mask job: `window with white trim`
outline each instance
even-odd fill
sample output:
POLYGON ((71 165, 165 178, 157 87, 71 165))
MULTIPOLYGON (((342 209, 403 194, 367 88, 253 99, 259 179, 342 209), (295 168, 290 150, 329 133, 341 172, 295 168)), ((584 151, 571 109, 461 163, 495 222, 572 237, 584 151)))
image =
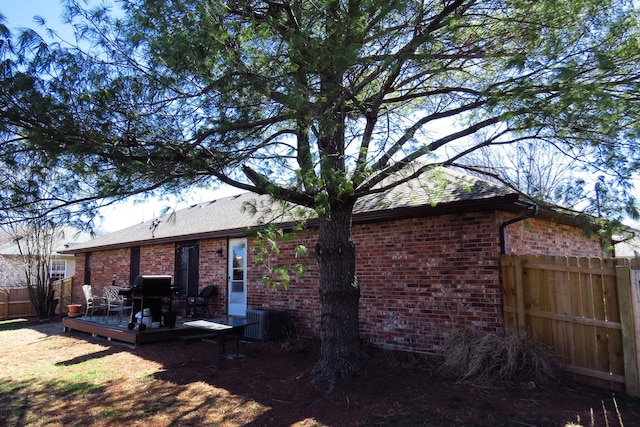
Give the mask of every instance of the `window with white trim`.
POLYGON ((67 260, 51 260, 50 265, 50 277, 52 281, 63 279, 66 277, 67 267, 67 260))

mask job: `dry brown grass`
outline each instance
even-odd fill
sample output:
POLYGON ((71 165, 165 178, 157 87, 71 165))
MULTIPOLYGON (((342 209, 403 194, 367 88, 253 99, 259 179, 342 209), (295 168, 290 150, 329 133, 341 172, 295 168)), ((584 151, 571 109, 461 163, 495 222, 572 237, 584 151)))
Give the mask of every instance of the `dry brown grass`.
POLYGON ((225 427, 254 426, 330 427, 448 426, 512 426, 516 425, 561 426, 586 420, 596 426, 631 426, 634 420, 640 420, 640 403, 611 393, 584 387, 564 381, 538 388, 500 387, 479 391, 468 384, 454 383, 434 373, 434 360, 427 357, 366 347, 363 376, 352 381, 339 383, 330 395, 326 394, 327 384, 311 384, 311 372, 319 353, 319 343, 315 341, 294 342, 286 347, 277 342, 245 343, 240 348, 248 357, 225 361, 223 370, 212 365, 216 346, 204 341, 173 341, 139 346, 135 349, 79 332, 63 332, 59 321, 46 324, 35 322, 0 322, 0 426, 51 427, 97 426, 216 426, 225 427))
POLYGON ((515 384, 532 381, 537 385, 543 384, 559 375, 559 365, 553 354, 552 350, 536 342, 524 332, 501 334, 490 332, 484 332, 469 328, 462 328, 454 331, 447 342, 444 361, 440 368, 441 373, 462 382, 480 386, 488 386, 500 384, 515 384))

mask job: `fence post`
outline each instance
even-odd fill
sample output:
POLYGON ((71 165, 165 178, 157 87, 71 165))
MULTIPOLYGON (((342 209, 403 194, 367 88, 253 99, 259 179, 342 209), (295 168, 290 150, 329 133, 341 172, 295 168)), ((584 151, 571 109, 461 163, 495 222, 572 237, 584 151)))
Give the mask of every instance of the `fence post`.
POLYGON ((2 309, 0 313, 0 319, 4 319, 4 320, 8 319, 9 315, 9 293, 8 289, 0 289, 0 294, 2 301, 2 306, 1 304, 2 309))
POLYGON ((638 387, 639 391, 637 396, 640 396, 640 271, 637 263, 632 263, 630 273, 630 287, 631 295, 630 300, 632 307, 633 324, 633 329, 632 333, 635 338, 636 366, 638 374, 638 387))
POLYGON ((617 284, 621 327, 623 343, 623 355, 626 393, 635 396, 640 396, 640 380, 638 372, 639 357, 636 350, 636 328, 640 327, 636 321, 640 315, 637 292, 634 292, 633 288, 638 282, 638 275, 636 271, 630 269, 628 265, 618 265, 616 268, 616 278, 617 284))
POLYGON ((73 277, 70 278, 67 278, 62 281, 61 287, 63 290, 61 297, 64 298, 65 304, 65 308, 67 304, 73 304, 72 297, 73 277))

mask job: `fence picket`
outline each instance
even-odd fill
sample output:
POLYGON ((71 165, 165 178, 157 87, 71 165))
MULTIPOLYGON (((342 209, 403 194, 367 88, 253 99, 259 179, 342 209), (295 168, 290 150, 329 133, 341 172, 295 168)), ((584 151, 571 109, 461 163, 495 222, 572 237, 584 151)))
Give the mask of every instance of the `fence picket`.
POLYGON ((508 328, 528 331, 534 339, 553 347, 558 354, 567 371, 591 384, 619 391, 625 384, 629 393, 640 395, 640 386, 634 385, 633 377, 639 383, 637 371, 640 364, 640 358, 635 350, 640 343, 640 272, 634 270, 635 278, 622 290, 620 283, 620 270, 615 266, 630 262, 615 259, 538 256, 524 256, 504 255, 503 260, 503 286, 510 294, 505 300, 505 323, 508 328), (624 316, 628 318, 623 326, 622 320, 624 316), (628 292, 626 297, 620 293, 628 292))
POLYGON ((518 312, 524 312, 517 309, 517 293, 522 290, 517 283, 517 274, 518 268, 515 263, 520 261, 516 258, 505 254, 504 261, 501 266, 502 277, 507 279, 502 281, 503 297, 504 313, 505 327, 509 329, 514 328, 518 328, 519 322, 518 312))
MULTIPOLYGON (((630 349, 631 355, 629 359, 629 363, 633 363, 634 360, 638 377, 638 395, 640 395, 640 262, 635 267, 631 264, 632 269, 630 273, 630 293, 629 302, 631 306, 631 317, 632 329, 630 332, 635 339, 635 349, 630 349), (635 353, 635 359, 632 358, 635 353)), ((625 351, 627 351, 627 347, 625 345, 625 351)))
POLYGON ((8 290, 9 289, 0 289, 0 301, 1 299, 0 306, 1 310, 0 311, 0 319, 4 319, 8 318, 9 312, 9 302, 10 294, 8 290))
MULTIPOLYGON (((29 297, 28 287, 11 287, 0 289, 0 320, 4 320, 25 317, 32 317, 37 315, 29 297)), ((71 302, 71 297, 73 278, 71 277, 62 280, 56 281, 54 285, 55 294, 59 301, 55 311, 61 315, 66 312, 66 305, 71 302)))
MULTIPOLYGON (((579 266, 579 259, 576 257, 570 257, 567 261, 569 268, 568 275, 569 285, 571 296, 571 312, 574 317, 580 319, 584 317, 584 313, 582 305, 583 301, 583 287, 580 274, 577 269, 579 266)), ((573 321, 573 343, 571 351, 570 361, 571 365, 585 368, 588 366, 586 362, 585 352, 577 349, 585 349, 586 335, 585 330, 587 326, 573 321)))

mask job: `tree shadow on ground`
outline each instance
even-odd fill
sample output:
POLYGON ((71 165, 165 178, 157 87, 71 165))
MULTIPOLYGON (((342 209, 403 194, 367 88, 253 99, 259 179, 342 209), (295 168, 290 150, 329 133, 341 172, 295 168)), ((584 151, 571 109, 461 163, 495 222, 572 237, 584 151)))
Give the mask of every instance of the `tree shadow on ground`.
MULTIPOLYGON (((565 379, 553 385, 531 389, 519 388, 480 388, 454 383, 436 375, 432 358, 364 348, 364 373, 352 382, 342 382, 327 396, 327 384, 312 384, 310 373, 318 355, 318 341, 300 340, 284 345, 280 342, 252 343, 243 344, 240 351, 248 357, 224 361, 222 369, 214 367, 215 343, 199 341, 190 342, 176 341, 143 345, 133 349, 79 332, 62 333, 58 325, 45 341, 36 337, 33 343, 12 349, 5 357, 40 358, 40 364, 48 360, 52 369, 60 369, 60 376, 46 380, 10 380, 0 387, 0 420, 9 420, 0 425, 132 425, 185 426, 193 425, 248 426, 450 426, 454 425, 477 426, 523 425, 550 426, 564 425, 570 422, 597 425, 628 426, 640 418, 640 404, 637 400, 582 386, 565 379), (75 373, 93 369, 108 367, 109 377, 92 382, 74 377, 75 373), (72 344, 73 354, 61 350, 72 344)), ((41 332, 45 326, 34 326, 41 332)))

